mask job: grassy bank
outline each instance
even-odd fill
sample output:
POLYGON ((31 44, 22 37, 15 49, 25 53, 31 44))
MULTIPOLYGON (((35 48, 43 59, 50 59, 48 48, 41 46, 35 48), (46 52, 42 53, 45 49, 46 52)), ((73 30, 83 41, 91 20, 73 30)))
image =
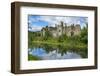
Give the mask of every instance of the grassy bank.
POLYGON ((79 48, 86 48, 88 46, 86 44, 82 43, 76 43, 78 42, 75 43, 71 42, 65 43, 67 42, 58 42, 46 41, 32 41, 33 45, 34 43, 41 44, 54 45, 59 45, 68 47, 79 48))
POLYGON ((39 57, 35 56, 29 54, 28 56, 28 60, 41 60, 39 57))

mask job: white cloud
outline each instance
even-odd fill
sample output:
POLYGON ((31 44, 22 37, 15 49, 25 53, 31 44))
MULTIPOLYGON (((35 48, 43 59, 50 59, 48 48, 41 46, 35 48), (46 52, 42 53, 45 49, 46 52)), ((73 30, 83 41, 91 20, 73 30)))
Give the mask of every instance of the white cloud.
POLYGON ((53 16, 40 16, 40 20, 50 23, 48 24, 52 26, 53 25, 54 26, 57 22, 56 18, 53 16))
POLYGON ((59 24, 60 21, 64 21, 62 22, 69 24, 67 25, 74 24, 81 24, 80 19, 81 18, 76 17, 72 18, 74 17, 63 17, 65 16, 62 17, 58 16, 60 17, 56 16, 55 17, 53 16, 39 16, 41 17, 37 20, 40 20, 48 22, 49 23, 48 27, 49 25, 54 27, 56 25, 54 24, 59 24))
POLYGON ((67 23, 67 26, 70 26, 72 24, 78 24, 83 25, 81 27, 85 26, 86 21, 87 22, 89 21, 87 19, 89 18, 81 19, 83 18, 79 17, 71 17, 67 16, 69 17, 61 16, 40 16, 36 18, 30 18, 28 22, 31 24, 32 28, 31 30, 36 30, 34 31, 42 30, 40 29, 44 26, 33 25, 32 21, 33 22, 37 22, 42 21, 48 22, 48 26, 56 27, 55 26, 55 24, 59 24, 61 20, 62 21, 64 21, 62 22, 67 23), (82 20, 84 23, 84 24, 80 22, 82 21, 79 20, 83 19, 82 20), (86 19, 86 20, 85 21, 85 19, 86 19))
POLYGON ((42 26, 32 25, 31 28, 27 29, 30 31, 40 31, 42 28, 42 26))
POLYGON ((28 23, 36 22, 38 20, 34 18, 29 18, 28 23))

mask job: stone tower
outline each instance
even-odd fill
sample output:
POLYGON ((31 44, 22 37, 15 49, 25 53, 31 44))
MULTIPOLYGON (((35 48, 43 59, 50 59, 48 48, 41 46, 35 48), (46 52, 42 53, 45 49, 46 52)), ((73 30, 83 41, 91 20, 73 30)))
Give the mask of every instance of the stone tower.
POLYGON ((58 26, 57 24, 57 35, 60 36, 63 34, 63 23, 62 20, 58 26))
POLYGON ((81 31, 81 28, 79 24, 76 24, 75 28, 74 35, 79 35, 81 31))

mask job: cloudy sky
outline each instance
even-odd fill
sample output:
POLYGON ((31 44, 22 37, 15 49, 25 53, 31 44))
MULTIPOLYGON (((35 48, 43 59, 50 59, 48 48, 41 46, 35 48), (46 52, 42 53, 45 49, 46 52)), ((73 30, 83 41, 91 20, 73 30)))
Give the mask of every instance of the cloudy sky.
POLYGON ((67 25, 74 24, 80 24, 81 25, 81 29, 82 28, 87 25, 84 25, 88 22, 88 18, 86 17, 82 17, 68 16, 49 16, 35 15, 28 15, 28 28, 29 26, 28 30, 31 31, 40 31, 43 27, 48 26, 56 27, 55 26, 55 24, 59 24, 60 21, 64 21, 62 22, 69 24, 67 25))

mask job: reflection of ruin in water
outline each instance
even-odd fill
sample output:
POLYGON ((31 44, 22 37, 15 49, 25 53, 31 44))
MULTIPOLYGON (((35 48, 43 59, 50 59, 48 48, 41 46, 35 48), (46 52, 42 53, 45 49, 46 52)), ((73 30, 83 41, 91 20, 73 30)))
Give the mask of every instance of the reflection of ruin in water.
POLYGON ((72 49, 74 48, 70 48, 60 45, 54 45, 40 44, 34 44, 34 46, 29 48, 28 50, 28 54, 31 55, 39 57, 41 60, 49 60, 62 59, 81 59, 79 58, 83 59, 81 58, 87 58, 87 48, 78 49, 80 48, 77 49, 77 48, 72 49))

